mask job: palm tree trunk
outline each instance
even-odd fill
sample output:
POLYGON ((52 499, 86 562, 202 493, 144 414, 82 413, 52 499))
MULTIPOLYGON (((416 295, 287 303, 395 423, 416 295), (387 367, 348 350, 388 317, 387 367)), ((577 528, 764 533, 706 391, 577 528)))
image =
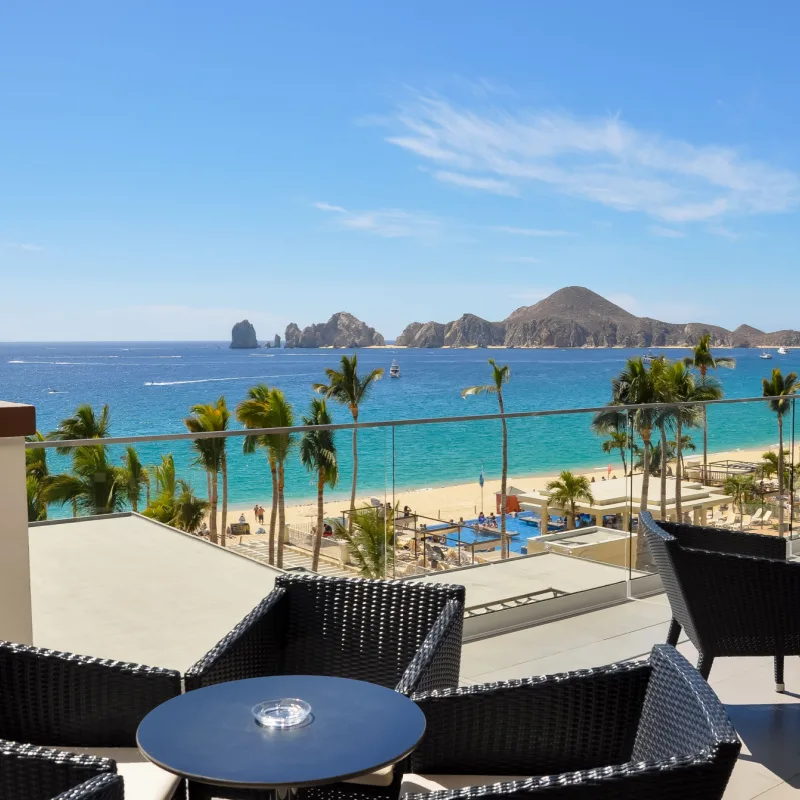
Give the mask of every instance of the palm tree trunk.
POLYGON ((708 467, 707 464, 708 449, 707 432, 707 406, 703 404, 703 484, 707 484, 708 467))
MULTIPOLYGON (((501 525, 500 529, 501 543, 501 559, 509 558, 509 542, 506 533, 507 489, 508 455, 508 445, 507 424, 505 418, 501 419, 502 429, 502 462, 501 485, 501 503, 500 507, 501 525)), ((500 413, 504 415, 504 405, 502 396, 502 392, 498 389, 498 400, 500 413)))
POLYGON ((215 471, 211 471, 210 474, 211 481, 210 516, 211 523, 210 528, 211 541, 219 545, 219 533, 217 525, 218 491, 218 476, 215 471))
POLYGON ((666 497, 667 477, 668 447, 666 429, 666 424, 660 424, 661 447, 660 484, 660 512, 662 520, 666 520, 667 515, 666 510, 667 502, 666 497))
POLYGON ((221 542, 222 546, 226 546, 227 533, 227 516, 228 494, 228 482, 227 461, 225 452, 223 451, 221 459, 222 485, 222 499, 221 522, 222 533, 221 542))
POLYGON ((627 477, 627 464, 625 454, 625 448, 620 446, 620 452, 623 468, 623 478, 627 477))
MULTIPOLYGON (((643 457, 643 472, 642 487, 640 505, 640 510, 647 511, 649 484, 650 460, 650 434, 649 430, 642 434, 644 448, 643 457)), ((648 568, 649 556, 641 526, 639 526, 636 551, 636 570, 646 572, 648 568)))
POLYGON ((650 476, 650 449, 651 445, 649 431, 647 431, 647 434, 642 436, 643 440, 643 471, 641 492, 640 505, 640 510, 645 512, 648 508, 649 476, 650 476))
POLYGON ((784 467, 783 444, 783 421, 780 412, 778 415, 779 441, 778 464, 779 498, 779 530, 782 537, 784 530, 784 508, 783 503, 784 481, 784 467))
POLYGON ((683 464, 681 444, 682 437, 681 432, 681 422, 679 414, 676 418, 676 440, 678 448, 678 456, 676 462, 676 474, 675 501, 677 520, 678 523, 682 523, 683 519, 682 510, 682 490, 681 483, 683 471, 683 464))
MULTIPOLYGON (((350 510, 348 522, 348 533, 352 536, 353 530, 356 492, 357 488, 358 459, 357 436, 357 429, 354 427, 352 438, 353 471, 350 504, 350 510)), ((350 407, 354 423, 358 421, 358 406, 352 405, 350 407)))
POLYGON ((149 476, 146 482, 146 502, 148 508, 151 503, 151 488, 149 476))
POLYGON ((284 497, 285 467, 283 461, 280 461, 278 465, 278 496, 279 500, 278 511, 278 524, 277 561, 276 567, 283 569, 284 542, 285 536, 285 510, 284 497))
POLYGON ((323 529, 324 492, 325 476, 324 470, 320 469, 318 475, 318 482, 317 487, 318 491, 317 500, 317 521, 316 532, 313 545, 312 562, 311 568, 313 572, 317 572, 319 566, 319 562, 323 529))
POLYGON ((269 553, 268 558, 270 566, 275 564, 275 539, 276 523, 278 507, 278 486, 277 467, 274 459, 270 457, 270 470, 272 486, 272 501, 270 521, 269 540, 269 553))

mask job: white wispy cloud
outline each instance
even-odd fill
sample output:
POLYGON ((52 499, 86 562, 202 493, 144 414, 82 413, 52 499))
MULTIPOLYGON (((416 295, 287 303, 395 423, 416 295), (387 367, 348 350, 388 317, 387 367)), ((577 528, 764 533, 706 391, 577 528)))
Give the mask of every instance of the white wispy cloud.
POLYGON ((677 229, 654 225, 649 227, 649 232, 653 235, 666 238, 685 238, 685 232, 677 229))
POLYGON ((347 229, 362 231, 385 238, 412 238, 429 243, 438 237, 442 229, 442 222, 439 218, 429 214, 395 209, 388 209, 357 211, 351 211, 339 206, 323 203, 313 203, 314 207, 326 212, 336 212, 336 224, 347 229))
POLYGON ((733 240, 737 240, 740 238, 740 234, 730 229, 723 225, 714 225, 709 230, 714 235, 733 240))
MULTIPOLYGON (((446 165, 450 173, 486 180, 487 176, 522 190, 528 184, 545 184, 559 192, 627 212, 640 212, 662 221, 675 223, 718 220, 728 215, 773 213, 787 210, 800 200, 800 181, 794 172, 748 157, 733 148, 711 144, 696 144, 640 130, 616 117, 580 118, 559 111, 504 109, 498 106, 464 107, 438 95, 421 94, 397 109, 389 124, 394 128, 387 141, 431 163, 446 165)), ((485 186, 486 191, 496 191, 496 187, 485 186)))
POLYGON ((319 201, 312 204, 314 208, 324 211, 328 212, 343 213, 347 213, 347 211, 344 207, 336 205, 331 204, 326 202, 321 202, 319 201))
POLYGON ((568 237, 576 235, 570 231, 556 230, 536 229, 507 226, 493 226, 492 230, 502 233, 527 237, 568 237))
POLYGON ((462 187, 488 191, 497 194, 509 196, 519 196, 519 190, 516 186, 509 182, 492 178, 470 176, 465 174, 448 171, 435 171, 433 177, 442 182, 449 183, 462 187))
POLYGON ((11 242, 2 243, 5 248, 29 252, 39 252, 45 250, 42 246, 31 243, 11 242))

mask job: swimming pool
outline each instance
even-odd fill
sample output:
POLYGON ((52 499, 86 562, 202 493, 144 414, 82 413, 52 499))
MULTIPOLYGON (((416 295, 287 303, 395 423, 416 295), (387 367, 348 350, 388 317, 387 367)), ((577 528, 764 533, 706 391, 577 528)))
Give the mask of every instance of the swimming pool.
MULTIPOLYGON (((528 538, 541 535, 539 515, 527 511, 519 513, 516 518, 510 516, 506 516, 506 529, 510 537, 510 551, 518 553, 526 552, 528 538)), ((479 524, 477 519, 466 520, 460 531, 454 531, 446 534, 446 544, 454 548, 460 544, 470 544, 499 536, 499 529, 483 530, 477 531, 471 526, 479 524)), ((452 528, 451 524, 441 524, 428 527, 428 531, 434 534, 441 530, 452 528)), ((563 529, 560 525, 551 523, 547 529, 551 532, 563 529)), ((500 549, 498 544, 495 549, 500 549)))

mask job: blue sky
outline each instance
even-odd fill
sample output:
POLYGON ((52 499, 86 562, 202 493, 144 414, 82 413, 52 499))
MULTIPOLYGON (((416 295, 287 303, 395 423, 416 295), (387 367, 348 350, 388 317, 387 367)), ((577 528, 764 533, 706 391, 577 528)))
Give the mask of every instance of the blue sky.
POLYGON ((171 2, 9 3, 0 14, 0 340, 225 339, 233 322, 247 315, 265 339, 293 320, 303 326, 349 309, 391 338, 410 320, 451 320, 467 311, 496 320, 564 285, 584 284, 637 313, 674 321, 800 328, 798 203, 800 199, 800 57, 796 43, 800 5, 788 2, 503 2, 175 3, 171 2))

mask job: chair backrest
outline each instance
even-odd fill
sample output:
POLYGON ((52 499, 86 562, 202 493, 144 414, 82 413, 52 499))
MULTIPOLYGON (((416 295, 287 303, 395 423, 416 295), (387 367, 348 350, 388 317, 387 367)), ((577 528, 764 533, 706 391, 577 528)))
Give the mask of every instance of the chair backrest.
POLYGON ((715 765, 720 784, 719 793, 704 795, 720 797, 737 758, 741 745, 731 722, 721 702, 709 685, 675 648, 667 645, 656 645, 651 652, 650 661, 651 672, 631 758, 632 761, 666 761, 683 756, 693 757, 700 761, 704 758, 715 765))
POLYGON ((144 716, 156 706, 181 693, 180 674, 176 671, 65 653, 0 641, 0 738, 44 746, 135 747, 137 728, 144 716))
POLYGON ((286 588, 288 600, 288 621, 284 652, 284 669, 290 673, 329 675, 365 680, 394 689, 450 599, 464 603, 464 588, 460 586, 352 578, 333 578, 311 575, 293 576, 286 575, 276 578, 276 587, 286 588))
POLYGON ((698 644, 698 636, 685 591, 679 579, 676 562, 679 556, 680 545, 677 539, 657 524, 649 511, 641 511, 639 515, 639 531, 643 532, 652 558, 656 565, 671 607, 673 618, 679 622, 692 642, 698 644))

